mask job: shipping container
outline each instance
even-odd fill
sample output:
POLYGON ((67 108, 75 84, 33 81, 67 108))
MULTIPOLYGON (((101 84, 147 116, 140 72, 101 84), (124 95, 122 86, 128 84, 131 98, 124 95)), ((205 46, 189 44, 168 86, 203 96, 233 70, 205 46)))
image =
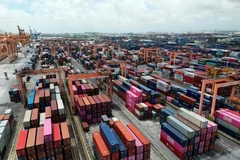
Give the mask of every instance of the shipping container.
POLYGON ((51 107, 46 107, 45 110, 45 119, 52 118, 51 107))
POLYGON ((64 122, 60 124, 61 126, 61 131, 63 143, 63 146, 67 146, 71 145, 71 141, 69 131, 68 126, 66 122, 64 122))
POLYGON ((61 144, 62 140, 61 135, 60 126, 57 122, 56 124, 53 124, 53 140, 54 148, 57 149, 62 147, 62 142, 61 144))
POLYGON ((31 127, 38 127, 39 116, 39 112, 38 108, 36 108, 32 110, 31 119, 31 127))
POLYGON ((108 149, 102 137, 99 132, 93 132, 92 136, 94 144, 96 147, 96 149, 99 155, 101 160, 109 160, 111 159, 109 150, 108 149))
POLYGON ((28 130, 22 130, 19 135, 18 140, 16 146, 16 150, 17 156, 20 160, 20 158, 25 159, 23 158, 27 159, 26 146, 28 134, 28 130))
POLYGON ((240 128, 240 119, 237 117, 233 115, 230 114, 232 113, 227 112, 224 110, 219 110, 215 112, 215 117, 216 117, 234 126, 238 128, 240 128))
POLYGON ((52 140, 52 123, 51 119, 45 119, 44 122, 44 141, 47 142, 51 142, 52 140))
POLYGON ((119 145, 119 157, 120 159, 127 158, 128 154, 128 151, 126 147, 122 141, 114 130, 115 129, 110 129, 110 130, 113 134, 117 140, 119 145))
POLYGON ((162 130, 170 136, 178 143, 183 147, 184 147, 188 146, 188 141, 187 137, 186 137, 181 133, 170 125, 168 123, 164 122, 163 124, 162 122, 161 130, 162 130))
POLYGON ((151 144, 149 140, 132 124, 128 124, 127 126, 134 134, 141 142, 143 145, 143 151, 145 152, 149 150, 150 150, 151 146, 151 144))
POLYGON ((36 128, 31 128, 30 130, 29 128, 27 141, 26 145, 26 149, 28 157, 28 159, 36 159, 37 157, 35 148, 36 132, 37 131, 36 128))
POLYGON ((195 137, 196 137, 200 136, 201 132, 201 128, 197 126, 191 122, 184 118, 178 115, 174 115, 174 117, 178 119, 180 121, 188 126, 195 131, 195 137))
POLYGON ((179 108, 178 113, 179 115, 187 119, 196 125, 201 128, 206 128, 208 123, 208 121, 203 117, 202 117, 199 115, 193 112, 191 112, 183 108, 179 108))
MULTIPOLYGON (((143 144, 141 142, 129 128, 127 126, 127 129, 131 135, 132 135, 135 140, 135 145, 136 151, 135 149, 135 154, 138 155, 143 153, 143 144)), ((143 157, 139 157, 142 159, 143 159, 143 157)))
POLYGON ((44 127, 39 127, 37 128, 36 143, 36 150, 38 158, 38 159, 42 159, 46 158, 46 156, 44 144, 44 127))
POLYGON ((182 134, 190 139, 194 138, 195 134, 195 131, 180 121, 174 117, 172 116, 168 116, 167 118, 167 122, 176 129, 182 133, 182 134))
POLYGON ((134 148, 135 146, 135 140, 132 135, 128 132, 126 127, 121 123, 123 122, 118 121, 116 123, 115 121, 114 129, 121 139, 128 149, 134 148))
POLYGON ((118 152, 119 148, 119 144, 117 140, 113 134, 110 130, 110 129, 106 123, 101 123, 99 127, 100 127, 100 133, 107 147, 111 154, 112 153, 118 152))
POLYGON ((25 129, 29 129, 31 126, 31 122, 30 124, 31 118, 32 110, 27 110, 25 113, 24 120, 23 121, 23 125, 25 129))

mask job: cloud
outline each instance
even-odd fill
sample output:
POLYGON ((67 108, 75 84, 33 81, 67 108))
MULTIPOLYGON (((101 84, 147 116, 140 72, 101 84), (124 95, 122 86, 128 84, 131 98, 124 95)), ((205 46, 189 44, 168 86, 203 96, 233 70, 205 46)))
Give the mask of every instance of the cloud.
POLYGON ((196 31, 210 29, 236 29, 240 28, 239 16, 240 4, 237 0, 203 0, 199 1, 187 0, 123 0, 43 0, 40 1, 36 0, 31 1, 25 0, 14 0, 14 3, 19 3, 19 6, 27 4, 28 9, 12 9, 10 5, 5 1, 0 0, 0 8, 1 12, 0 17, 0 28, 10 32, 16 31, 16 25, 18 24, 23 28, 27 29, 29 24, 38 31, 45 32, 85 32, 90 31, 113 32, 134 32, 157 31, 163 32, 180 31, 196 31))

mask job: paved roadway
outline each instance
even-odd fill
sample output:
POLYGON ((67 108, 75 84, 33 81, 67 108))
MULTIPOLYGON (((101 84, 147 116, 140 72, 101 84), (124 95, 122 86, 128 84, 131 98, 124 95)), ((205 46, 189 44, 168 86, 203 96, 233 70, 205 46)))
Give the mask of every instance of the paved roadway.
MULTIPOLYGON (((113 99, 114 107, 113 111, 113 115, 119 118, 125 124, 127 124, 132 123, 138 127, 151 142, 152 144, 151 159, 155 160, 156 159, 164 159, 164 154, 169 159, 173 160, 175 159, 179 159, 159 140, 160 138, 160 130, 159 119, 154 120, 150 120, 140 121, 127 110, 124 106, 124 102, 114 94, 113 99)), ((214 150, 195 157, 192 159, 202 159, 206 160, 215 159, 224 160, 228 159, 235 160, 240 159, 240 146, 232 141, 225 137, 220 135, 219 138, 216 143, 218 148, 214 150)), ((85 71, 81 64, 79 64, 76 60, 72 59, 73 64, 76 69, 80 69, 81 71, 85 71)), ((172 81, 172 84, 179 85, 182 87, 187 88, 185 85, 172 81)), ((93 129, 91 129, 90 133, 95 130, 96 130, 96 127, 93 127, 93 129)), ((87 136, 87 139, 91 139, 91 138, 87 136)), ((144 66, 140 68, 143 68, 147 66, 144 66)), ((90 72, 92 71, 87 71, 90 72)))

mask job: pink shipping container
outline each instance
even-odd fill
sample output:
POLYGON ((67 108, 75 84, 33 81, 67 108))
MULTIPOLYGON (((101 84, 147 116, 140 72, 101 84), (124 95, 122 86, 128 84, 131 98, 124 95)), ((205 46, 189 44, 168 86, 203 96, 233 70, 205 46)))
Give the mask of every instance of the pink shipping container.
POLYGON ((169 96, 166 97, 167 101, 172 102, 173 99, 175 99, 169 96))
POLYGON ((136 149, 135 154, 138 155, 142 153, 143 153, 143 145, 140 140, 136 137, 132 131, 127 127, 127 129, 134 138, 135 140, 135 145, 136 149))
POLYGON ((143 92, 141 90, 134 86, 131 86, 130 89, 131 92, 136 95, 140 97, 142 97, 143 92))
POLYGON ((45 119, 44 122, 44 141, 47 142, 51 142, 52 140, 52 124, 51 119, 45 119))
POLYGON ((81 83, 81 87, 83 91, 83 93, 86 93, 86 89, 84 85, 82 84, 81 83))
POLYGON ((72 88, 74 95, 77 95, 78 93, 77 89, 75 85, 72 85, 72 88))
POLYGON ((206 135, 206 140, 210 140, 211 138, 211 133, 206 135))
POLYGON ((128 160, 135 160, 135 155, 133 156, 128 157, 128 160))
POLYGON ((220 110, 227 113, 233 117, 238 118, 240 118, 240 116, 228 111, 229 110, 222 109, 224 110, 220 110))
POLYGON ((137 160, 143 160, 143 153, 137 155, 135 155, 136 159, 137 160))
POLYGON ((204 148, 199 148, 198 152, 199 154, 203 153, 204 148))
POLYGON ((127 107, 129 107, 133 112, 135 109, 135 104, 138 103, 138 97, 130 91, 127 91, 126 96, 126 103, 127 107))
POLYGON ((187 147, 183 147, 172 138, 165 132, 161 130, 161 137, 162 137, 168 141, 168 142, 174 146, 175 146, 175 147, 178 151, 178 152, 182 153, 186 153, 187 151, 187 147))
POLYGON ((212 129, 213 129, 212 125, 208 124, 207 127, 207 134, 211 134, 212 133, 212 129))
POLYGON ((199 148, 203 148, 205 143, 203 140, 201 143, 200 141, 199 148))
POLYGON ((216 132, 218 127, 217 124, 211 121, 208 121, 208 124, 212 126, 212 132, 216 132))
POLYGON ((228 123, 229 123, 238 128, 240 128, 240 119, 239 119, 235 117, 234 117, 227 112, 223 110, 219 110, 215 112, 215 116, 220 119, 228 123))

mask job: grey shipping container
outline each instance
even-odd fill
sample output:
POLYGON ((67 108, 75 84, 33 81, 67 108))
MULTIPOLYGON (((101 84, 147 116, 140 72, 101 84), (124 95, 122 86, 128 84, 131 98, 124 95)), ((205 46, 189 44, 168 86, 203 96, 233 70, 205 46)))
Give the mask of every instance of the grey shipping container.
POLYGON ((168 123, 184 135, 188 138, 190 139, 194 138, 195 134, 195 131, 180 121, 174 117, 172 116, 168 116, 167 119, 167 123, 168 123))

